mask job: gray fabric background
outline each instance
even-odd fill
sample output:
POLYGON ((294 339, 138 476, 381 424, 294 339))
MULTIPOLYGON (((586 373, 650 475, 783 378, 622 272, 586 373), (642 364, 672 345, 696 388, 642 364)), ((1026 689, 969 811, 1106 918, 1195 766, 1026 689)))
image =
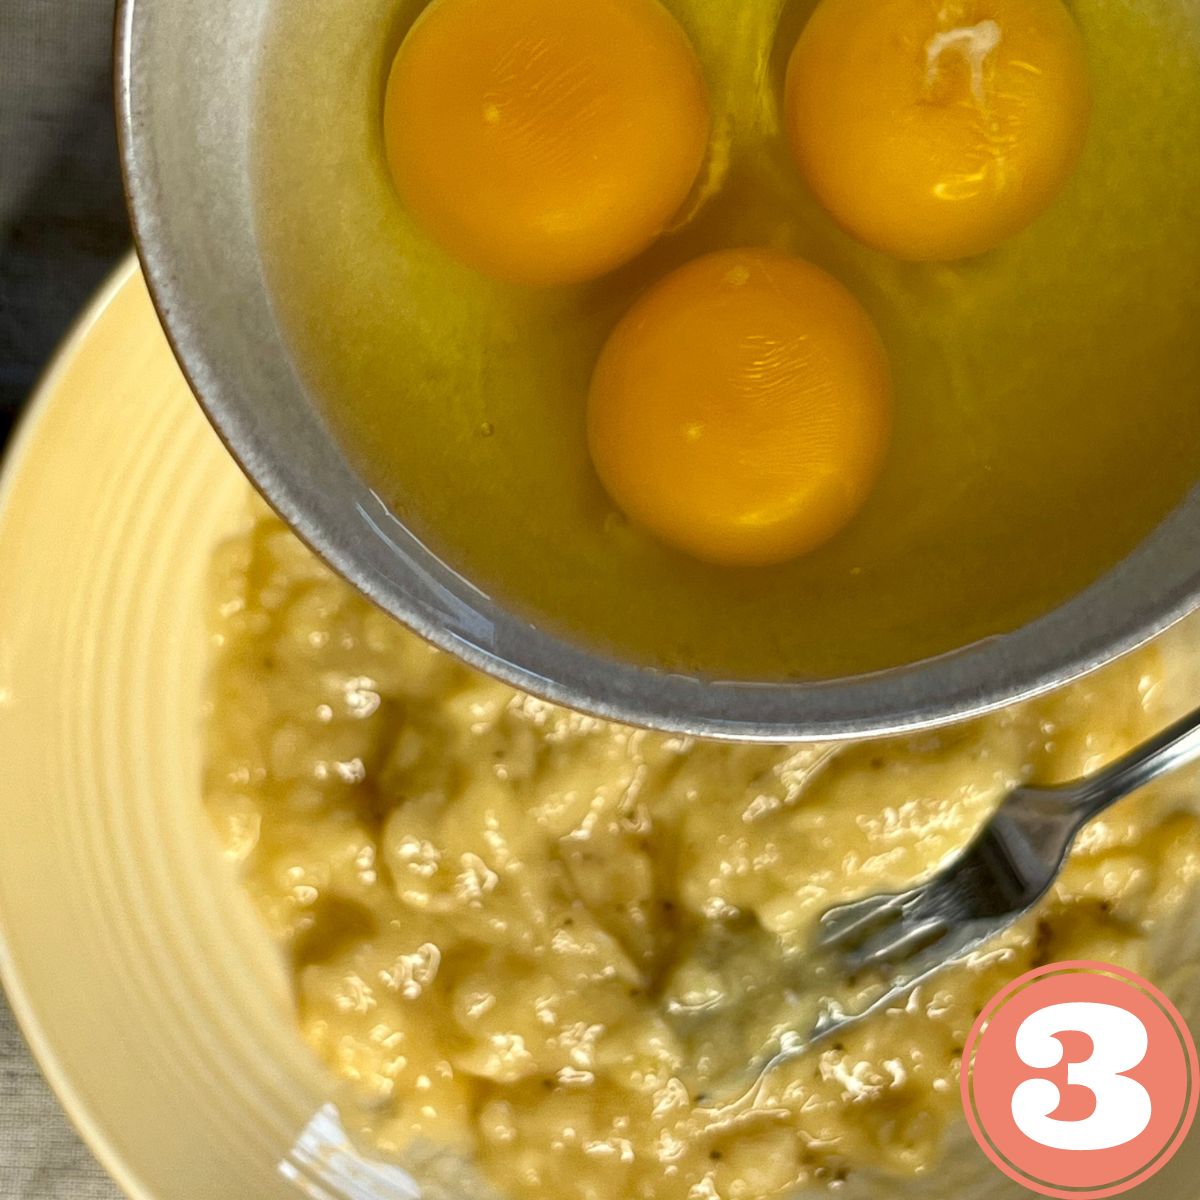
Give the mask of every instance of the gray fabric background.
POLYGON ((0 441, 61 336, 82 305, 129 245, 116 153, 111 96, 111 41, 113 0, 0 0, 0 441))
MULTIPOLYGON (((121 194, 112 121, 110 55, 113 0, 0 0, 0 443, 4 439, 52 350, 86 299, 129 246, 121 194)), ((74 1133, 32 1061, 0 995, 0 1200, 117 1200, 119 1193, 74 1133)), ((0 837, 3 799, 0 793, 0 837)))
POLYGON ((7 1200, 117 1200, 120 1193, 75 1134, 41 1076, 11 1018, 8 1008, 0 997, 0 1196, 7 1200))

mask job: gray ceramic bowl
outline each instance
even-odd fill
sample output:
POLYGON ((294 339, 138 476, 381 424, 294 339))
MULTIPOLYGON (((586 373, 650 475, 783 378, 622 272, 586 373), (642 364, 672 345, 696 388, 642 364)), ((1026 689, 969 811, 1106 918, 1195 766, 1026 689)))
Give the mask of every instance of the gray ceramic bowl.
POLYGON ((1099 665, 1182 617, 1200 599, 1200 491, 1113 572, 1057 610, 1017 631, 921 664, 871 675, 810 684, 740 684, 655 672, 602 657, 532 626, 491 601, 424 548, 356 475, 307 394, 272 312, 252 216, 250 154, 256 73, 270 0, 122 0, 118 16, 117 85, 121 145, 136 238, 155 302, 181 364, 211 421, 252 480, 298 533, 337 570, 373 600, 432 641, 493 675, 552 700, 624 721, 710 736, 776 741, 881 734, 949 722, 1050 688, 1099 665))

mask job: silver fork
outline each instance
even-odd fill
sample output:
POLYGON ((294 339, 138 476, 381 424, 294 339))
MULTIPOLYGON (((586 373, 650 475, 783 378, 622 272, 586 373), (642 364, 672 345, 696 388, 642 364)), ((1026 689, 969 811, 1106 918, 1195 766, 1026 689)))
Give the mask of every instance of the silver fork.
POLYGON ((1026 914, 1047 894, 1063 867, 1077 835, 1088 822, 1125 797, 1163 775, 1200 758, 1200 708, 1132 752, 1093 775, 1067 785, 1046 788, 1023 786, 1012 791, 967 849, 926 882, 903 893, 878 895, 829 909, 820 919, 817 947, 838 978, 878 969, 888 971, 886 988, 868 1007, 851 1012, 829 1001, 807 1037, 788 1036, 771 1066, 902 998, 932 976, 984 946, 1026 914))

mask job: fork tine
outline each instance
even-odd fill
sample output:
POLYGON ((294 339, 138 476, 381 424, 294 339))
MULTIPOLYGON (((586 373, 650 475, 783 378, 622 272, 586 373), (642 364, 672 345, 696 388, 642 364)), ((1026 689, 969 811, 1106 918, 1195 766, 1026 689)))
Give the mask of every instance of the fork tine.
POLYGON ((830 908, 819 919, 817 944, 820 949, 841 950, 852 944, 893 914, 901 911, 916 898, 922 888, 916 888, 905 892, 876 895, 830 908))
POLYGON ((910 923, 902 919, 889 923, 847 955, 846 966, 852 972, 877 967, 911 958, 946 934, 947 928, 944 921, 936 917, 910 923))

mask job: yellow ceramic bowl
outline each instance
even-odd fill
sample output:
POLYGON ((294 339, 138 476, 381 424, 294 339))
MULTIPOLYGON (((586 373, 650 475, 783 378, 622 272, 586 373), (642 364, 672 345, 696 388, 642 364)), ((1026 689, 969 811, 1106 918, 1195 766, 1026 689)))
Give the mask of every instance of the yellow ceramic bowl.
MULTIPOLYGON (((132 262, 116 275, 66 346, 10 455, 0 508, 0 974, 30 1043, 73 1120, 128 1195, 145 1200, 271 1200, 304 1194, 335 1200, 386 1200, 406 1194, 402 1175, 372 1169, 340 1148, 327 1105, 331 1090, 296 1034, 282 967, 218 852, 200 802, 200 736, 205 658, 203 590, 213 546, 242 514, 246 484, 195 406, 173 360, 132 262)), ((1003 1180, 963 1136, 933 1180, 905 1187, 859 1179, 840 1197, 984 1198, 1028 1195, 1003 1180)), ((1194 1135, 1182 1154, 1139 1195, 1170 1200, 1200 1196, 1200 1137, 1194 1135)), ((1164 981, 1175 998, 1200 1013, 1197 955, 1172 934, 1162 944, 1178 969, 1164 981)))
POLYGON ((275 1168, 322 1101, 320 1075, 292 1031, 284 974, 218 854, 199 801, 200 727, 205 651, 203 591, 211 547, 244 504, 246 484, 193 402, 164 338, 132 261, 109 284, 63 350, 11 451, 0 508, 0 750, 4 779, 0 844, 0 966, 14 1009, 45 1072, 91 1147, 131 1197, 261 1198, 294 1195, 275 1168))

